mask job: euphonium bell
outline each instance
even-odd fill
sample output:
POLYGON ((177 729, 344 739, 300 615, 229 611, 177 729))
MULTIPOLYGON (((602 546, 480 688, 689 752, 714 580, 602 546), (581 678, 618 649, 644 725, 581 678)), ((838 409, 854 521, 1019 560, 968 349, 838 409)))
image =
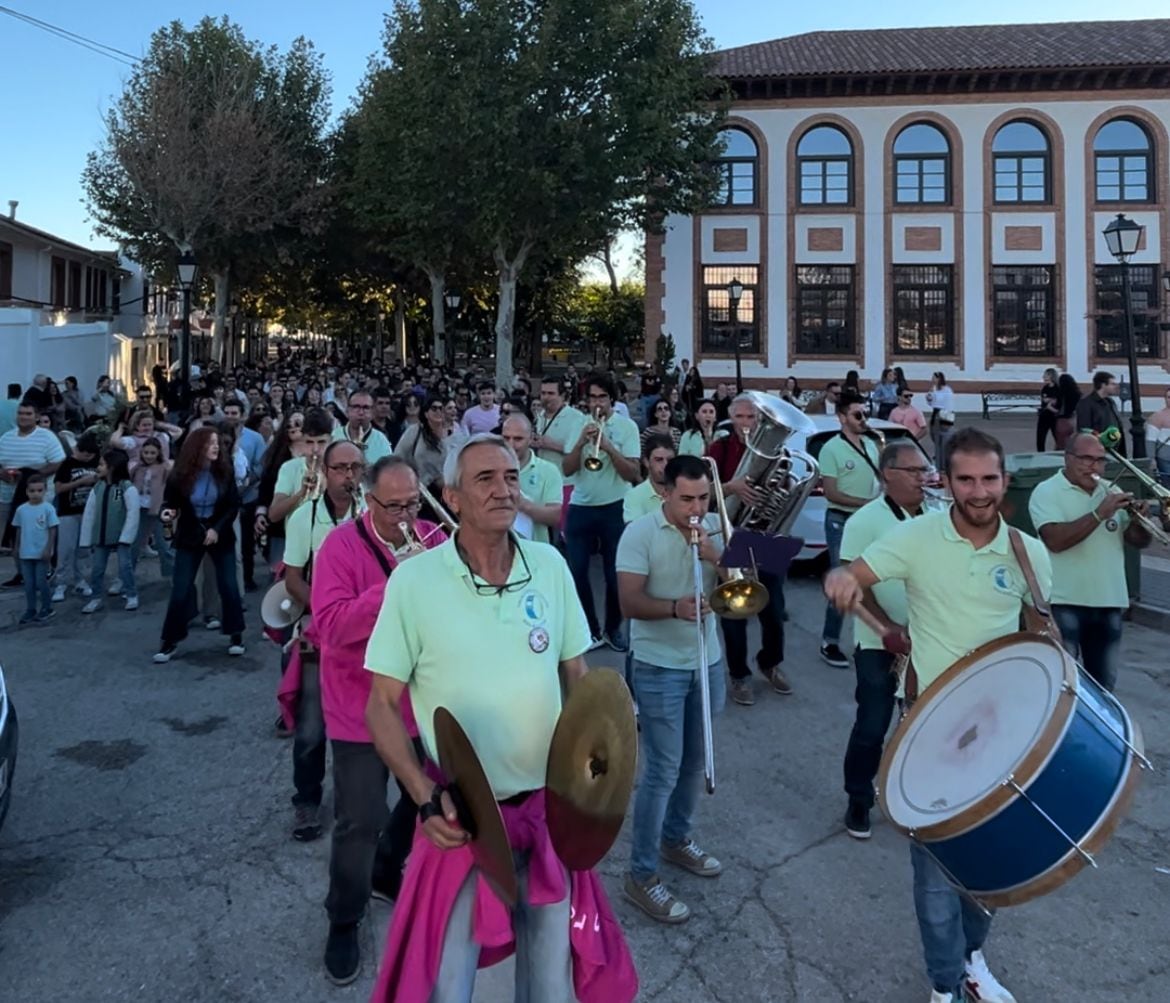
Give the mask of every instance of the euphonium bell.
MULTIPOLYGON (((757 579, 755 570, 750 574, 739 568, 727 569, 728 577, 717 584, 708 599, 708 604, 716 615, 730 619, 746 619, 758 614, 769 602, 769 590, 757 579)), ((713 495, 723 534, 725 548, 730 544, 733 528, 726 507, 717 465, 711 457, 703 457, 710 470, 713 495)))
POLYGON ((593 444, 591 449, 583 461, 583 465, 586 470, 593 472, 601 470, 603 466, 603 462, 600 457, 601 448, 600 443, 603 432, 601 425, 601 407, 594 410, 594 422, 598 425, 599 431, 598 437, 593 444))

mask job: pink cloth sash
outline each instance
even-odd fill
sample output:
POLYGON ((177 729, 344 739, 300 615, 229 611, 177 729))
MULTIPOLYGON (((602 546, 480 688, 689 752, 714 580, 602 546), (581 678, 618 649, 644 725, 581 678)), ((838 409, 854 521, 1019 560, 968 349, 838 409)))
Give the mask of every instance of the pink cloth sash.
MULTIPOLYGON (((433 845, 417 825, 402 888, 387 936, 387 945, 370 1003, 428 1003, 439 973, 445 931, 456 897, 474 866, 469 847, 444 852, 433 845)), ((638 991, 638 978, 630 952, 600 880, 593 871, 570 873, 570 943, 575 994, 580 1003, 631 1003, 638 991)), ((537 792, 519 806, 500 805, 511 847, 529 853, 528 893, 531 905, 551 905, 565 898, 564 869, 553 848, 546 825, 544 791, 537 792)), ((477 873, 473 917, 473 939, 480 947, 479 968, 489 967, 508 957, 516 949, 510 912, 477 873)))

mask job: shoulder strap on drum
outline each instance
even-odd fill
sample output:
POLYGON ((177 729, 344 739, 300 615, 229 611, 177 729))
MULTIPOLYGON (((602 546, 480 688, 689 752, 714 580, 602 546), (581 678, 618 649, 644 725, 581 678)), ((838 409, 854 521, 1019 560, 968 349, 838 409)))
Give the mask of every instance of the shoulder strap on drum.
POLYGON ((1029 622, 1029 607, 1025 604, 1024 609, 1025 621, 1030 629, 1037 630, 1047 633, 1059 643, 1062 639, 1059 629, 1051 614, 1051 609, 1046 596, 1042 593, 1021 535, 1017 529, 1013 527, 1009 529, 1009 538, 1013 552, 1024 576, 1032 598, 1032 607, 1038 623, 1029 622))

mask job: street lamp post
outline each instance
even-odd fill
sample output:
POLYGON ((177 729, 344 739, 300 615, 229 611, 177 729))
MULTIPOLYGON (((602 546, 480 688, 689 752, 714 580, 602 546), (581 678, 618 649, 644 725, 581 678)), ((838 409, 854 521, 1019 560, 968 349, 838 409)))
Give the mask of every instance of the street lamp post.
MULTIPOLYGON (((444 296, 444 302, 449 312, 456 318, 461 302, 461 295, 456 289, 448 289, 444 296)), ((456 353, 455 332, 453 327, 447 334, 447 364, 453 367, 456 360, 456 353)))
POLYGON ((190 246, 183 246, 177 262, 177 272, 182 291, 182 320, 180 354, 180 371, 179 375, 181 386, 180 401, 184 413, 189 409, 191 374, 191 336, 190 325, 191 293, 197 270, 197 261, 190 246))
POLYGON ((731 280, 727 287, 729 302, 729 318, 734 344, 737 395, 743 393, 743 387, 741 357, 741 341, 738 326, 738 307, 743 294, 743 285, 737 277, 731 280))
POLYGON ((1124 324, 1130 382, 1132 453, 1134 459, 1146 458, 1146 449, 1144 428, 1145 422, 1142 411, 1132 307, 1129 259, 1138 251, 1145 227, 1119 213, 1103 232, 1109 251, 1120 264, 1122 275, 1124 324))

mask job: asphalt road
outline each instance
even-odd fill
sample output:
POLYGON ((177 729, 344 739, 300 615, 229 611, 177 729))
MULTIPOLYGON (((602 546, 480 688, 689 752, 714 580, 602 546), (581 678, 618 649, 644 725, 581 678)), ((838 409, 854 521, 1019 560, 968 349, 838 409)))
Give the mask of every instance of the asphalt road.
MULTIPOLYGON (((247 655, 230 659, 219 635, 197 634, 167 667, 151 664, 162 613, 163 585, 152 580, 137 613, 123 613, 119 602, 95 617, 81 617, 76 599, 64 605, 53 625, 16 629, 20 599, 0 597, 0 655, 23 725, 13 807, 0 838, 0 999, 7 1003, 350 1001, 367 998, 389 910, 376 902, 365 930, 366 962, 360 981, 341 991, 321 975, 328 840, 306 845, 290 840, 291 745, 272 736, 277 652, 250 629, 247 655)), ((730 705, 716 724, 718 791, 702 801, 695 836, 726 865, 716 880, 671 873, 670 884, 693 906, 694 918, 681 928, 657 927, 619 897, 629 843, 624 835, 601 868, 638 963, 644 1000, 691 1001, 923 1001, 930 995, 921 968, 905 840, 882 823, 869 843, 852 842, 842 831, 841 757, 852 718, 852 673, 829 669, 815 655, 822 605, 814 581, 789 582, 788 670, 797 693, 785 699, 760 688, 754 708, 730 705)), ((987 949, 993 967, 1022 1003, 1060 998, 1137 1003, 1167 1000, 1167 943, 1170 938, 1170 788, 1162 771, 1141 785, 1133 812, 1101 857, 1101 866, 1040 901, 1000 913, 987 949)), ((1156 766, 1166 761, 1170 698, 1164 634, 1128 625, 1119 694, 1140 724, 1156 766)), ((476 999, 494 1003, 512 998, 507 965, 482 974, 476 999)), ((599 651, 592 661, 617 665, 617 656, 599 651)))

